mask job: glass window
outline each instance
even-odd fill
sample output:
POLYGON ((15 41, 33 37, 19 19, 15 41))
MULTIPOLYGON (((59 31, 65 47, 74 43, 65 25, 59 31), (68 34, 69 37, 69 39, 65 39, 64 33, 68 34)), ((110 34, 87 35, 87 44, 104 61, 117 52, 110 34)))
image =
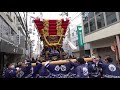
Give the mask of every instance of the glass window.
POLYGON ((101 14, 96 17, 97 19, 97 23, 98 29, 104 27, 105 25, 103 13, 101 14))
POLYGON ((15 21, 15 16, 14 18, 14 23, 15 21))
POLYGON ((32 29, 30 28, 29 27, 29 32, 32 33, 32 29))
POLYGON ((15 43, 13 44, 17 44, 17 34, 12 28, 11 31, 11 41, 15 43))
POLYGON ((89 14, 89 18, 92 18, 94 16, 94 12, 89 12, 88 16, 89 14))
POLYGON ((95 12, 96 16, 97 15, 101 12, 95 12))
POLYGON ((0 35, 1 37, 2 27, 2 23, 3 21, 1 17, 0 18, 0 35))
POLYGON ((78 31, 76 29, 76 35, 78 35, 78 31))
POLYGON ((34 20, 32 20, 32 23, 34 23, 34 20))
POLYGON ((107 25, 111 24, 117 21, 116 14, 116 12, 106 12, 106 15, 107 25))
POLYGON ((83 18, 83 22, 89 21, 88 20, 88 12, 84 12, 83 14, 82 12, 83 18))
POLYGON ((20 32, 20 36, 18 42, 19 46, 24 48, 25 46, 25 38, 22 32, 20 32))
POLYGON ((2 22, 3 22, 2 18, 0 16, 0 28, 2 26, 2 22))
POLYGON ((89 33, 88 23, 87 22, 84 26, 84 33, 87 34, 89 33))
POLYGON ((73 31, 72 36, 74 36, 74 32, 73 31))
POLYGON ((35 32, 33 32, 33 35, 35 35, 35 32))
POLYGON ((88 17, 87 16, 83 18, 83 22, 84 22, 88 21, 88 17))
POLYGON ((69 38, 69 35, 67 35, 67 38, 69 38))
POLYGON ((120 12, 118 12, 119 14, 119 20, 120 18, 120 12))
POLYGON ((11 12, 7 12, 8 15, 11 16, 11 12))
POLYGON ((24 36, 22 32, 20 32, 20 36, 24 36))
POLYGON ((15 33, 14 30, 11 29, 11 40, 14 41, 14 37, 15 33))
POLYGON ((90 20, 90 30, 91 32, 96 30, 95 21, 95 19, 91 19, 93 20, 90 20))
POLYGON ((10 38, 11 29, 10 25, 9 28, 9 36, 10 38))
POLYGON ((2 37, 8 40, 9 40, 10 30, 8 25, 3 19, 2 28, 2 37))
POLYGON ((9 12, 10 14, 11 17, 11 12, 9 12))
POLYGON ((76 40, 76 46, 78 46, 78 40, 76 40))

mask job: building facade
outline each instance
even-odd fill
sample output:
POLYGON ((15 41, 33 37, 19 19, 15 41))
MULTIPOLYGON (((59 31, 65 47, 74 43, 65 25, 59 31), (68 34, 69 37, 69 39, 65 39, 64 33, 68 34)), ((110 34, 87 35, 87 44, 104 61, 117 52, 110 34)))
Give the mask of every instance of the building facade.
POLYGON ((80 55, 78 42, 78 35, 77 26, 76 26, 70 30, 70 40, 73 44, 73 45, 77 47, 77 48, 78 49, 74 50, 71 49, 72 53, 73 56, 74 54, 74 57, 78 57, 80 55))
POLYGON ((31 53, 30 51, 31 57, 37 58, 35 57, 39 56, 42 50, 41 44, 40 35, 36 28, 33 20, 41 15, 40 14, 39 12, 28 12, 27 19, 28 17, 28 24, 27 22, 29 34, 31 42, 31 53))
POLYGON ((64 49, 65 53, 68 53, 66 54, 71 55, 71 49, 68 43, 68 41, 70 37, 70 30, 67 29, 65 36, 65 38, 63 38, 63 43, 62 48, 64 49))
POLYGON ((101 56, 103 60, 106 55, 110 55, 114 60, 115 63, 119 57, 120 59, 120 40, 119 41, 120 37, 120 12, 83 12, 82 15, 84 31, 84 42, 90 46, 88 49, 90 50, 90 52, 91 56, 96 53, 97 54, 101 56), (118 52, 119 52, 117 55, 114 51, 111 50, 111 46, 115 45, 113 44, 116 44, 118 48, 118 52))
POLYGON ((20 60, 25 57, 25 50, 26 52, 25 44, 26 38, 25 38, 26 36, 26 32, 25 34, 26 27, 25 23, 26 23, 23 18, 26 18, 24 17, 26 16, 22 17, 19 12, 0 12, 0 75, 1 75, 3 68, 4 67, 6 63, 11 62, 16 62, 20 60))
POLYGON ((71 18, 73 19, 70 19, 70 23, 67 30, 65 38, 63 42, 63 47, 66 52, 68 52, 69 55, 76 57, 80 56, 80 51, 78 41, 78 33, 77 26, 82 26, 82 17, 81 12, 76 12, 78 13, 74 13, 71 18), (76 47, 78 48, 75 50, 72 49, 68 44, 68 43, 67 39, 76 47))

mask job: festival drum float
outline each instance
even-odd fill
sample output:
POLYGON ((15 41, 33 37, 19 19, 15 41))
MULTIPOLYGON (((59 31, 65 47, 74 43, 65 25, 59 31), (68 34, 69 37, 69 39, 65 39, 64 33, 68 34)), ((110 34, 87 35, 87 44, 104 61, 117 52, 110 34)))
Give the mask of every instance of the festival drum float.
MULTIPOLYGON (((45 20, 41 21, 39 20, 41 19, 37 18, 34 20, 35 24, 35 25, 37 29, 41 36, 41 40, 43 41, 44 47, 45 48, 51 48, 49 47, 55 48, 59 48, 57 49, 62 50, 60 48, 62 47, 63 39, 65 36, 65 35, 69 22, 68 18, 65 22, 63 19, 59 20, 45 20)), ((49 52, 46 50, 45 53, 46 59, 48 59, 49 52)), ((61 55, 60 56, 63 54, 60 52, 61 55)))

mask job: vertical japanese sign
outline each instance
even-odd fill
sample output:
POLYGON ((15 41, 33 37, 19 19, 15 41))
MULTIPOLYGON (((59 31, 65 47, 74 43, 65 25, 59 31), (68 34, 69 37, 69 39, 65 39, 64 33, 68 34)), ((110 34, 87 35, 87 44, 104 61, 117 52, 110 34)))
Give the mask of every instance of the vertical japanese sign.
POLYGON ((82 26, 77 26, 78 36, 78 40, 79 46, 84 46, 83 39, 82 30, 82 26))

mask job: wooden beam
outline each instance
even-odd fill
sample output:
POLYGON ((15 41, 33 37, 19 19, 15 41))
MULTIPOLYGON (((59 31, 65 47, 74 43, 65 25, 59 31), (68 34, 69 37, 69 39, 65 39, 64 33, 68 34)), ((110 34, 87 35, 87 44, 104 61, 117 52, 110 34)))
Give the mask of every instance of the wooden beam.
POLYGON ((116 39, 118 50, 119 60, 120 58, 120 39, 119 35, 116 35, 116 39))
MULTIPOLYGON (((50 64, 56 64, 56 65, 60 64, 64 64, 69 63, 69 60, 72 62, 76 62, 76 59, 67 59, 68 60, 63 60, 55 61, 51 61, 50 64)), ((84 58, 84 59, 86 62, 91 61, 92 61, 92 58, 84 58)), ((44 65, 46 62, 41 63, 44 65)))
MULTIPOLYGON (((69 63, 69 60, 72 62, 76 62, 76 59, 66 59, 66 60, 53 61, 50 62, 50 64, 58 65, 63 64, 69 63)), ((94 60, 91 58, 84 58, 85 62, 88 62, 94 60)), ((36 66, 36 63, 32 63, 32 66, 36 66)), ((42 62, 42 65, 45 65, 46 62, 42 62)))

